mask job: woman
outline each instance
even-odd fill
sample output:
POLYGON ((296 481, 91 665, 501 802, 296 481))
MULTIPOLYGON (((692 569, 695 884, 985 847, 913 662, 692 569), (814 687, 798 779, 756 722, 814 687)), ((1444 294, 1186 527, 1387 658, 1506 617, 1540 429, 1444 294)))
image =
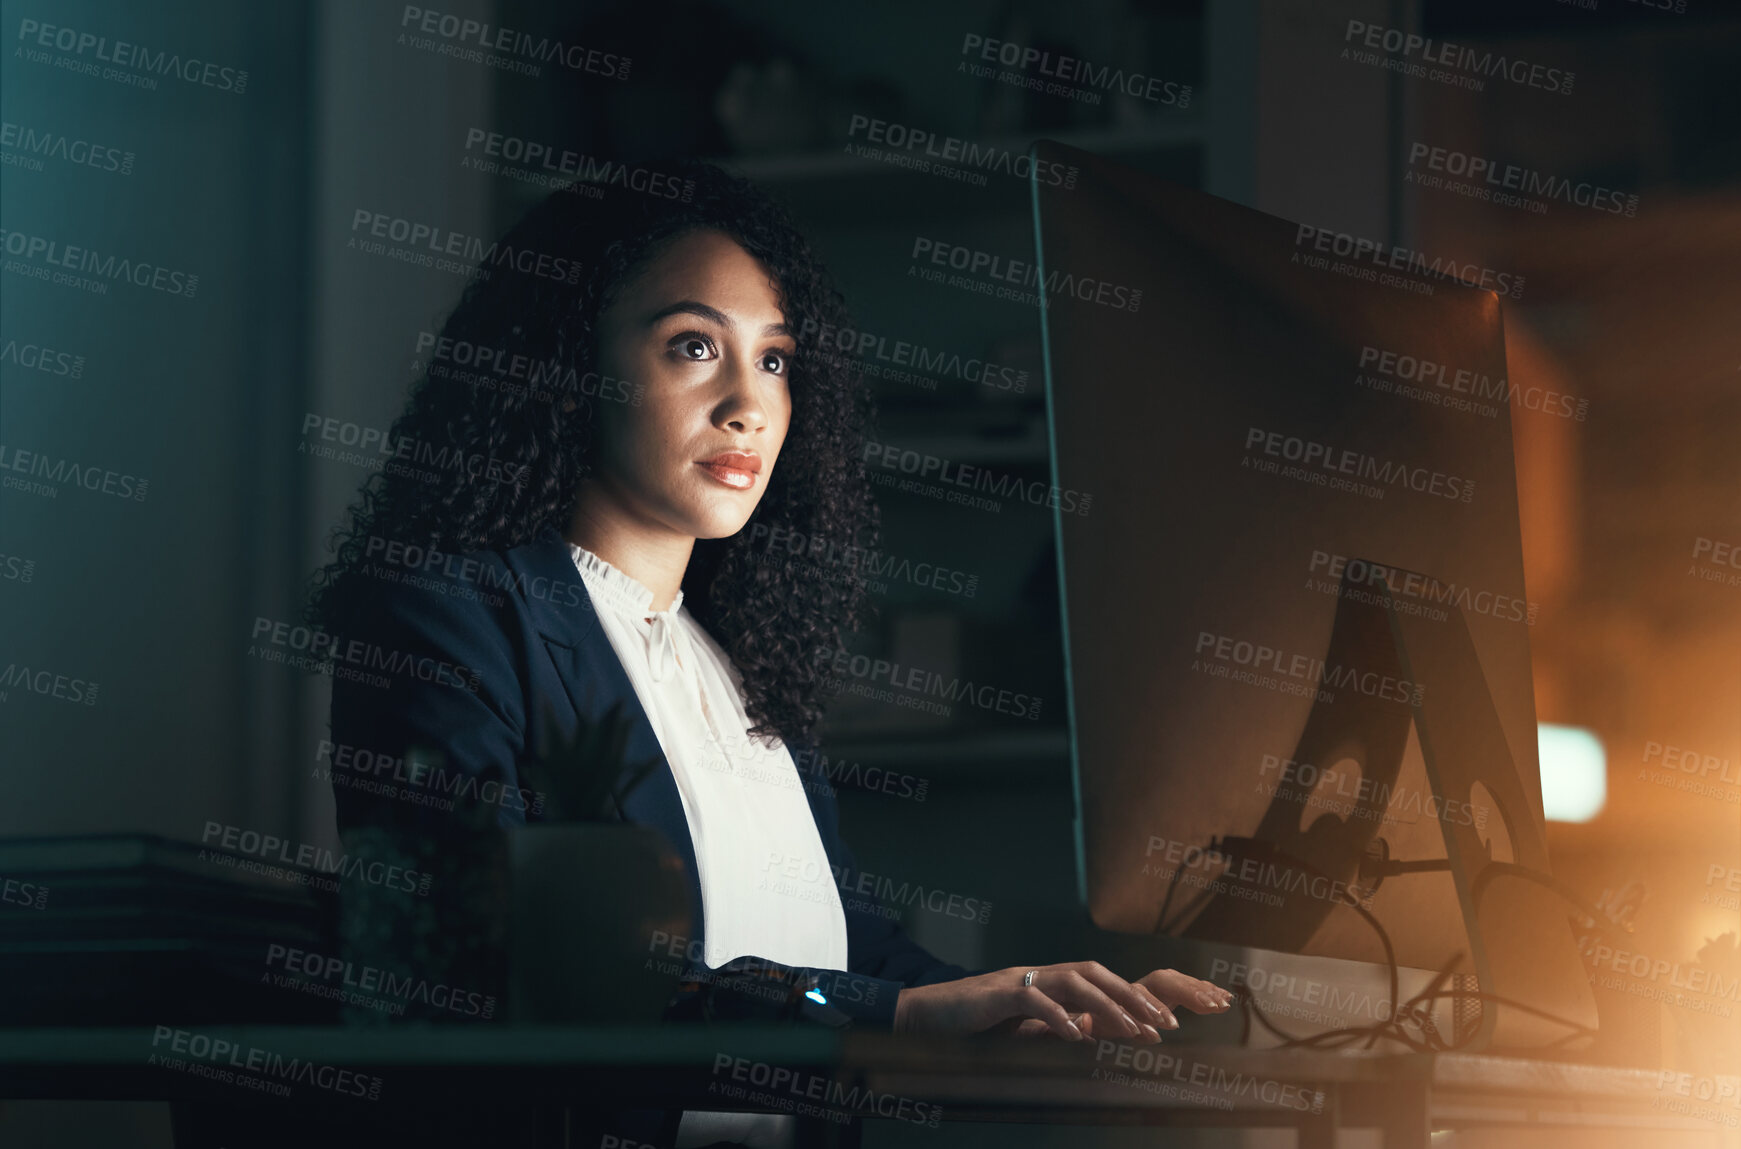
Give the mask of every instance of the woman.
MULTIPOLYGON (((859 1022, 911 1033, 1046 1032, 1074 1041, 1095 1033, 1149 1043, 1176 1026, 1175 1007, 1217 1013, 1230 1005, 1225 990, 1167 969, 1129 983, 1093 961, 972 973, 934 958, 880 914, 844 911, 829 870, 853 864, 837 833, 833 796, 801 787, 788 747, 808 746, 822 711, 815 654, 866 619, 866 588, 855 569, 829 580, 752 550, 752 520, 846 549, 874 541, 875 506, 859 459, 869 399, 852 366, 799 336, 848 325, 840 297, 787 216, 753 186, 708 165, 680 165, 660 195, 609 186, 600 200, 558 190, 531 212, 500 245, 513 253, 468 287, 433 348, 430 366, 392 430, 404 465, 371 480, 318 584, 311 615, 329 630, 417 656, 420 672, 393 673, 390 687, 335 676, 332 741, 388 754, 435 746, 450 766, 513 793, 550 720, 565 738, 621 700, 632 723, 627 757, 663 761, 620 801, 622 817, 664 829, 688 865, 701 951, 709 969, 746 954, 791 966, 849 971, 872 990, 835 1003, 859 1022)), ((336 789, 342 825, 413 816, 415 808, 336 789)), ((501 803, 497 820, 506 827, 539 817, 530 803, 501 803)))

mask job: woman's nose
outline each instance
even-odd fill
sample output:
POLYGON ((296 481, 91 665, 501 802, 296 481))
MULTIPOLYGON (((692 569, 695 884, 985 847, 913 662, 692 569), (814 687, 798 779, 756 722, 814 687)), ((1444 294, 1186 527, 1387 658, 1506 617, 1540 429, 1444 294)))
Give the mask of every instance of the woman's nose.
POLYGON ((716 417, 725 425, 742 432, 758 431, 765 427, 767 420, 765 406, 759 392, 754 366, 733 360, 722 371, 726 393, 720 402, 716 417))

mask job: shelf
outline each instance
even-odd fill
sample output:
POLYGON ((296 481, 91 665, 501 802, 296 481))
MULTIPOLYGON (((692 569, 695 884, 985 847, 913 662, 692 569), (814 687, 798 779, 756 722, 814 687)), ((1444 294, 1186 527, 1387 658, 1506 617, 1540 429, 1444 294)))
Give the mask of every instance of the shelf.
MULTIPOLYGON (((1102 128, 1039 133, 972 141, 978 144, 1025 155, 1034 140, 1043 138, 1102 155, 1123 155, 1203 145, 1207 135, 1204 123, 1198 117, 1180 117, 1177 121, 1139 129, 1102 128)), ((876 159, 849 155, 843 150, 787 156, 721 158, 711 161, 761 183, 777 185, 844 180, 887 171, 905 171, 876 159)))
MULTIPOLYGON (((712 157, 709 161, 779 192, 804 217, 816 222, 849 219, 858 224, 985 214, 1004 200, 1018 213, 1030 210, 1025 180, 1000 173, 988 173, 988 187, 976 187, 957 180, 921 173, 877 159, 847 154, 844 148, 792 155, 712 157)), ((1102 128, 995 138, 973 142, 1025 155, 1034 139, 1046 138, 1101 155, 1126 158, 1204 147, 1208 132, 1201 118, 1180 116, 1179 120, 1136 129, 1102 128)), ((550 188, 501 177, 497 193, 518 212, 543 199, 550 188)))

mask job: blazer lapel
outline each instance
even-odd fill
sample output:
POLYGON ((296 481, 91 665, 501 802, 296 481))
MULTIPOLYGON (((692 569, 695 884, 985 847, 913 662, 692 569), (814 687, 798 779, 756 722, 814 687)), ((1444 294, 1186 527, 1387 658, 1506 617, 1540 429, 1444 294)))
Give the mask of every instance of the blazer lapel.
MULTIPOLYGON (((597 624, 595 609, 571 557, 567 543, 553 527, 546 527, 536 540, 507 552, 508 565, 519 576, 532 620, 572 710, 566 714, 555 706, 563 735, 572 736, 577 726, 575 715, 592 725, 601 722, 612 704, 622 702, 622 714, 632 724, 625 752, 629 763, 655 759, 658 766, 622 798, 622 807, 629 821, 661 830, 684 862, 690 885, 695 942, 703 938, 703 918, 697 861, 682 800, 672 770, 636 692, 605 632, 597 624)), ((544 700, 534 697, 535 708, 544 700)))

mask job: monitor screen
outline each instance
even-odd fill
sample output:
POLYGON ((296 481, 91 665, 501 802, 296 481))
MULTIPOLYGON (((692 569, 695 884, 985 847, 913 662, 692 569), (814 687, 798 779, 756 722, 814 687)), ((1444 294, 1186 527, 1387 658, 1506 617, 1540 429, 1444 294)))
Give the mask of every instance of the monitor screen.
MULTIPOLYGON (((1287 952, 1386 962, 1380 922, 1401 966, 1475 971, 1464 923, 1480 866, 1489 860, 1546 870, 1529 640, 1500 301, 1493 291, 1462 283, 1411 253, 1277 218, 1045 141, 1038 153, 1081 170, 1074 187, 1034 185, 1054 474, 1077 510, 1057 510, 1082 895, 1099 927, 1128 934, 1162 933, 1287 952)), ((1577 974, 1563 908, 1544 889, 1492 901, 1551 921, 1577 974)))

